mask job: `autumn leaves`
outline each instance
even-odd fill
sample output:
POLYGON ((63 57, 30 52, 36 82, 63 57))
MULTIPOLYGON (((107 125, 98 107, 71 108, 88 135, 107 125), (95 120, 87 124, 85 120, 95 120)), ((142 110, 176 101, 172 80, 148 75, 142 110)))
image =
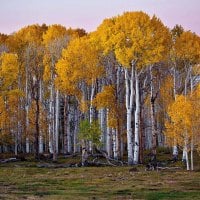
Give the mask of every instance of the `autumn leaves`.
MULTIPOLYGON (((187 152, 195 148, 198 123, 198 112, 194 109, 198 101, 198 90, 196 78, 199 74, 200 48, 200 39, 197 35, 178 26, 171 31, 155 16, 151 17, 143 12, 127 12, 121 15, 106 20, 92 33, 86 34, 83 29, 71 30, 59 25, 47 26, 32 25, 22 29, 6 40, 9 51, 16 54, 9 54, 3 53, 1 57, 1 72, 0 76, 5 77, 4 82, 12 84, 19 76, 21 81, 17 88, 25 93, 22 97, 23 101, 18 101, 19 108, 24 108, 25 118, 30 116, 33 101, 37 111, 31 115, 36 120, 26 119, 20 119, 21 127, 25 127, 25 137, 30 137, 29 130, 31 121, 37 129, 34 140, 41 136, 47 141, 46 150, 54 154, 54 160, 60 151, 60 135, 65 134, 68 142, 69 149, 77 149, 72 144, 72 140, 77 141, 77 130, 87 128, 97 132, 97 138, 101 138, 102 148, 107 151, 109 156, 119 160, 124 154, 124 150, 127 150, 129 165, 136 164, 142 161, 142 152, 145 145, 152 148, 152 153, 156 155, 156 147, 158 143, 158 137, 164 133, 168 139, 173 141, 169 144, 182 146, 187 152), (11 74, 6 72, 11 65, 18 75, 11 74), (39 96, 36 100, 30 91, 34 91, 39 96), (69 114, 72 106, 77 118, 75 121, 75 114, 69 114), (63 103, 64 105, 64 116, 60 116, 63 103), (66 119, 68 120, 64 128, 63 124, 66 119), (192 112, 196 117, 193 121, 192 112), (38 87, 33 86, 37 81, 38 87), (47 123, 41 123, 42 119, 47 123)), ((82 131, 81 139, 84 143, 85 148, 92 149, 96 142, 91 135, 94 131, 82 131)), ((36 142, 35 150, 39 142, 36 142)))

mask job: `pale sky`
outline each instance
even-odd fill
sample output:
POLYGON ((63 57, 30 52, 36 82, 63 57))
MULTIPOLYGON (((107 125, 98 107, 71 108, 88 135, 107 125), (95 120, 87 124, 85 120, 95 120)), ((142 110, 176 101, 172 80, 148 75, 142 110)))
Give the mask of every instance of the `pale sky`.
POLYGON ((182 25, 186 30, 190 30, 200 35, 200 0, 0 0, 0 32, 9 34, 25 26, 37 23, 39 24, 46 23, 47 25, 54 24, 61 24, 67 27, 78 28, 84 28, 87 32, 94 31, 97 27, 104 19, 121 14, 126 11, 136 11, 141 10, 152 16, 154 14, 162 20, 165 25, 171 28, 175 25, 178 24, 182 25))

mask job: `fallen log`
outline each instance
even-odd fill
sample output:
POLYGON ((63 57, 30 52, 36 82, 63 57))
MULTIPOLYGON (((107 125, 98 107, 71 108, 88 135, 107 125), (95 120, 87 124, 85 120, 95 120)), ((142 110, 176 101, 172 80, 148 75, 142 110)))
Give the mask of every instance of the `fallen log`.
POLYGON ((4 159, 0 160, 0 163, 4 163, 15 162, 20 161, 20 159, 14 158, 7 158, 9 159, 4 159))
POLYGON ((181 167, 157 167, 158 170, 170 170, 183 169, 181 167))

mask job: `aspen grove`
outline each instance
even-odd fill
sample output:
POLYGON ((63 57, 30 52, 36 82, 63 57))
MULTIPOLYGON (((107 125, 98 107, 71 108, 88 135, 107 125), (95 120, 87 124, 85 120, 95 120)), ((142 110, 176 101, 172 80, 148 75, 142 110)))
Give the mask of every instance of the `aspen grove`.
POLYGON ((36 159, 40 159, 41 154, 50 153, 55 162, 60 154, 81 154, 83 167, 86 163, 89 155, 98 151, 102 152, 110 159, 127 161, 128 165, 143 163, 145 150, 149 149, 152 155, 156 157, 158 147, 166 146, 172 148, 174 158, 179 154, 186 162, 187 170, 194 170, 193 152, 200 150, 200 38, 197 34, 185 30, 178 24, 171 30, 162 23, 156 16, 151 16, 141 11, 139 12, 128 12, 105 20, 97 27, 96 31, 89 33, 80 28, 74 29, 55 24, 50 26, 36 24, 27 26, 10 35, 0 34, 0 149, 0 153, 12 152, 16 155, 20 153, 28 154, 33 153, 36 159))

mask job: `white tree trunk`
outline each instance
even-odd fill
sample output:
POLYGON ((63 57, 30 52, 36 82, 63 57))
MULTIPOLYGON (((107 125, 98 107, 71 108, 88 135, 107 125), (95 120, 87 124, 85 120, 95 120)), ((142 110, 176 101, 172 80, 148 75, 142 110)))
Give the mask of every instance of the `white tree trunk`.
MULTIPOLYGON (((95 89, 95 85, 93 81, 91 88, 90 103, 89 117, 90 125, 93 121, 93 107, 92 102, 94 95, 95 89)), ((93 146, 92 141, 89 141, 89 152, 92 152, 93 150, 93 146)))
POLYGON ((193 172, 194 168, 194 161, 193 157, 194 143, 193 138, 192 136, 191 143, 191 169, 193 172))
POLYGON ((56 109, 55 116, 55 139, 56 141, 55 140, 56 144, 56 153, 60 152, 59 151, 59 92, 60 91, 56 90, 56 106, 55 111, 56 109))
POLYGON ((190 170, 189 162, 188 153, 188 147, 187 146, 188 142, 188 138, 187 133, 186 131, 184 141, 185 145, 184 143, 185 156, 186 162, 187 170, 190 170))
POLYGON ((151 86, 150 100, 151 104, 151 124, 152 140, 152 153, 156 156, 157 140, 157 129, 155 117, 155 98, 156 98, 154 94, 154 86, 153 81, 152 66, 150 66, 150 70, 151 86))
POLYGON ((70 155, 72 152, 72 141, 70 129, 71 114, 69 111, 67 121, 67 150, 70 155))
POLYGON ((128 69, 126 68, 124 69, 125 73, 125 78, 126 96, 126 103, 127 121, 127 142, 128 160, 128 164, 130 165, 134 164, 133 147, 133 145, 132 136, 133 138, 132 129, 131 123, 132 119, 132 115, 133 97, 133 81, 134 77, 133 72, 133 66, 132 64, 131 71, 131 75, 129 78, 128 69))
POLYGON ((52 155, 54 153, 53 142, 53 126, 54 116, 53 101, 53 90, 54 92, 53 88, 53 84, 51 84, 50 92, 49 107, 49 151, 52 155))
POLYGON ((135 100, 136 98, 135 103, 136 103, 135 116, 135 133, 134 150, 134 164, 138 164, 139 160, 139 133, 140 117, 140 102, 139 95, 140 97, 139 90, 139 78, 137 72, 137 70, 135 70, 135 85, 136 89, 135 94, 135 100))
POLYGON ((184 145, 182 157, 182 161, 185 162, 186 160, 186 154, 187 152, 184 145))
POLYGON ((106 145, 106 150, 109 158, 110 157, 112 156, 111 143, 111 133, 110 129, 108 125, 108 115, 109 111, 107 108, 107 130, 106 145))
MULTIPOLYGON (((28 70, 28 63, 27 59, 26 60, 27 62, 25 66, 26 79, 25 80, 25 87, 26 103, 25 107, 26 113, 26 153, 30 153, 30 143, 28 134, 29 124, 29 97, 28 82, 29 81, 28 78, 29 77, 28 70)), ((27 53, 26 58, 28 58, 29 58, 29 53, 27 48, 26 55, 27 53)))
POLYGON ((29 139, 30 138, 26 137, 26 153, 30 153, 30 146, 29 139))
MULTIPOLYGON (((174 100, 176 100, 176 69, 174 66, 173 71, 173 86, 174 100)), ((173 154, 173 158, 176 159, 178 158, 178 148, 176 142, 177 144, 176 139, 174 139, 173 154)))
POLYGON ((175 160, 178 156, 178 148, 175 141, 177 140, 173 141, 175 142, 173 148, 173 157, 175 160))
POLYGON ((29 122, 29 116, 28 118, 29 113, 29 109, 28 102, 25 109, 26 109, 26 153, 30 153, 30 143, 28 134, 29 122))
POLYGON ((74 122, 75 126, 74 131, 74 153, 80 152, 80 146, 78 141, 78 137, 77 134, 78 136, 78 131, 79 117, 78 118, 79 114, 79 112, 76 108, 74 112, 75 112, 74 122))
POLYGON ((116 135, 116 131, 113 127, 112 130, 112 139, 113 137, 112 141, 113 145, 112 144, 113 148, 113 153, 114 159, 118 160, 116 159, 118 159, 117 146, 117 142, 116 138, 117 140, 116 135))
POLYGON ((107 127, 106 122, 106 109, 103 108, 99 110, 99 114, 98 117, 99 115, 99 120, 101 132, 101 136, 100 140, 102 144, 102 149, 105 150, 106 150, 106 127, 107 129, 106 125, 107 127))
POLYGON ((41 155, 44 151, 44 144, 43 146, 44 142, 43 144, 43 138, 40 134, 39 139, 39 152, 41 155))

